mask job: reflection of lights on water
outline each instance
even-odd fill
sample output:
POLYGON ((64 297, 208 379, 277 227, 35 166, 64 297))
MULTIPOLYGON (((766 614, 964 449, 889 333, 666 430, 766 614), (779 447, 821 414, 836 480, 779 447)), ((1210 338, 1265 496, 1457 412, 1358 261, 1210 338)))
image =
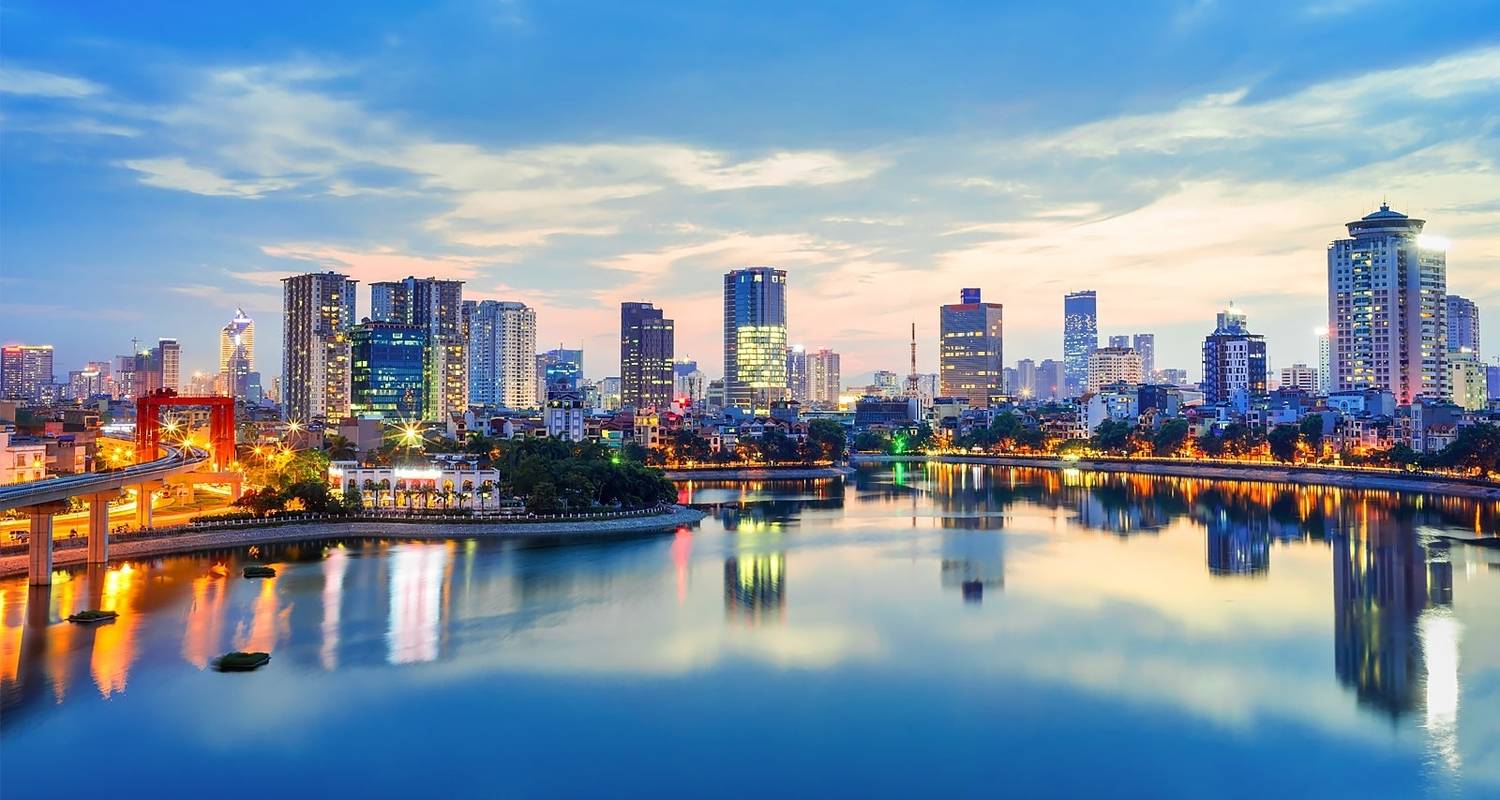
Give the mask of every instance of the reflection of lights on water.
POLYGON ((320 650, 320 662, 326 671, 337 668, 337 650, 339 643, 339 633, 344 575, 347 568, 347 554, 341 545, 329 551, 323 564, 324 586, 322 595, 323 617, 321 626, 322 642, 320 650))
POLYGON ((389 622, 387 632, 388 660, 392 664, 434 661, 437 657, 443 580, 448 558, 446 546, 410 544, 396 548, 391 555, 389 622))
POLYGON ((1459 704, 1459 644, 1462 631, 1450 608, 1432 607, 1424 611, 1418 623, 1426 667, 1425 694, 1426 717, 1424 725, 1436 756, 1447 769, 1457 771, 1461 765, 1457 739, 1457 716, 1459 704))

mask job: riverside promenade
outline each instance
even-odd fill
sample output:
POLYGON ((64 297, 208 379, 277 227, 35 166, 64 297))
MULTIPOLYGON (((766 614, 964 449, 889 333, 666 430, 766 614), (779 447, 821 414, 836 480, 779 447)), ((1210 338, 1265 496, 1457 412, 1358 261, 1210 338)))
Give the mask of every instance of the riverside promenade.
MULTIPOLYGON (((324 518, 257 521, 251 524, 177 528, 144 535, 117 539, 111 546, 111 562, 253 545, 313 540, 344 539, 471 539, 506 541, 588 540, 662 533, 701 521, 707 513, 675 504, 660 513, 593 518, 545 520, 417 519, 352 519, 324 518)), ((64 546, 60 542, 54 556, 54 566, 82 565, 87 559, 86 546, 64 546)), ((28 559, 24 553, 0 557, 0 579, 27 574, 28 559)))
POLYGON ((1500 483, 1475 479, 1460 479, 1414 473, 1383 472, 1371 470, 1292 465, 1165 461, 1148 459, 1083 458, 1076 461, 1068 461, 1056 456, 912 455, 899 456, 856 454, 849 459, 854 465, 923 462, 1083 470, 1219 480, 1282 483, 1311 486, 1327 486, 1350 489, 1400 491, 1500 501, 1500 483))

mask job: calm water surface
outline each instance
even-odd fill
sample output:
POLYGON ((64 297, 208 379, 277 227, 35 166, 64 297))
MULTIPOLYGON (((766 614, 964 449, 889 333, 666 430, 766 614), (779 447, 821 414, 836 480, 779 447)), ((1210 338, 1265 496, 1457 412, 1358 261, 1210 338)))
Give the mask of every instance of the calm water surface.
POLYGON ((1498 504, 1418 496, 933 464, 866 471, 846 481, 684 485, 683 496, 713 513, 702 525, 669 536, 562 547, 450 542, 324 543, 153 560, 73 573, 40 593, 15 580, 0 584, 0 795, 13 798, 109 793, 129 797, 801 796, 1500 797, 1500 550, 1451 542, 1438 534, 1500 531, 1498 504), (229 648, 273 652, 272 665, 254 674, 218 674, 206 666, 229 648), (58 620, 86 606, 119 610, 118 622, 88 629, 58 620), (236 567, 257 560, 276 564, 277 579, 243 580, 236 567))

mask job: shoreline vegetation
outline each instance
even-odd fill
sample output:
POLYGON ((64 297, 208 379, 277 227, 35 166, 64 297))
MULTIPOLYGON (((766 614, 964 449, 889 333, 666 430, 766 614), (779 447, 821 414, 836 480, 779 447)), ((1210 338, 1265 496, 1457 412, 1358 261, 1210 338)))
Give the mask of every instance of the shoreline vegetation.
MULTIPOLYGON (((523 519, 505 520, 439 517, 356 519, 322 516, 274 518, 233 527, 186 529, 165 532, 161 535, 118 540, 111 543, 111 561, 147 558, 253 545, 313 540, 387 539, 400 540, 427 539, 464 539, 535 542, 566 539, 588 540, 662 533, 703 520, 706 512, 672 504, 655 513, 626 512, 587 519, 523 519)), ((54 567, 82 566, 87 557, 87 547, 67 547, 54 550, 54 567)), ((27 574, 28 556, 23 553, 0 557, 0 579, 27 574)))
POLYGON ((1414 492, 1500 501, 1500 483, 1478 478, 1464 478, 1424 472, 1407 472, 1362 468, 1188 459, 1184 460, 1097 456, 1073 458, 1054 455, 908 454, 898 455, 857 453, 850 456, 850 464, 857 465, 923 462, 1084 470, 1198 478, 1212 480, 1269 482, 1356 489, 1369 489, 1414 492))

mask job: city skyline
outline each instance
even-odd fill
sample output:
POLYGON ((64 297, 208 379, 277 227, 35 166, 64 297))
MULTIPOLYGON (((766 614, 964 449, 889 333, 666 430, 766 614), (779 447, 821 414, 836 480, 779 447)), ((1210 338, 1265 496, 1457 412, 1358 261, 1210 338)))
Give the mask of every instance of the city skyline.
POLYGON ((1187 1, 1099 11, 1081 26, 1046 9, 970 9, 1006 24, 925 9, 920 21, 950 44, 998 27, 1008 46, 958 56, 910 34, 917 11, 893 10, 832 59, 819 36, 842 16, 832 9, 810 9, 777 64, 744 67, 772 23, 754 18, 724 37, 712 12, 665 17, 598 9, 620 25, 580 28, 549 8, 510 3, 513 19, 448 5, 422 23, 387 11, 326 36, 304 28, 269 37, 275 12, 225 28, 207 12, 120 15, 48 8, 7 9, 5 192, 5 342, 53 343, 59 364, 81 365, 138 340, 179 339, 183 374, 214 370, 213 336, 239 305, 259 322, 257 364, 273 364, 280 347, 279 277, 332 268, 366 284, 423 275, 465 281, 465 297, 521 302, 537 310, 539 342, 565 341, 593 353, 588 377, 616 375, 617 303, 641 297, 674 310, 679 353, 719 376, 715 276, 756 263, 789 270, 790 341, 838 349, 846 376, 905 369, 906 332, 916 314, 921 372, 936 371, 937 308, 960 286, 989 286, 988 298, 1005 305, 1009 358, 1060 359, 1058 295, 1082 286, 1099 291, 1099 334, 1156 333, 1158 367, 1193 366, 1205 321, 1231 299, 1251 314, 1270 344, 1272 364, 1315 363, 1323 258, 1335 227, 1372 211, 1383 198, 1450 240, 1449 291, 1489 308, 1500 304, 1500 180, 1487 119, 1500 91, 1500 48, 1485 40, 1481 3, 1457 3, 1409 23, 1399 53, 1343 53, 1329 60, 1296 51, 1381 9, 1379 1, 1263 14, 1187 1), (566 69, 553 52, 585 34, 601 58, 622 60, 643 32, 678 42, 715 36, 712 55, 681 45, 619 72, 566 69), (1120 48, 1162 49, 1195 65, 1186 71, 1150 58, 1119 68, 1120 48), (1046 55, 1062 33, 1099 45, 1066 66, 1046 55), (467 57, 482 81, 441 73, 447 54, 467 57), (1242 59, 1225 61, 1211 41, 1231 31, 1242 59), (705 91, 735 75, 749 83, 729 98, 705 91), (894 52, 907 79, 873 80, 894 52), (64 28, 91 44, 73 49, 44 34, 64 28), (57 284, 81 287, 82 305, 55 296, 57 284), (527 70, 502 70, 500 58, 522 59, 527 70), (830 101, 824 80, 850 87, 830 101), (707 80, 683 85, 689 65, 707 80), (529 74, 556 76, 530 89, 529 74), (811 95, 796 83, 816 73, 811 95), (170 326, 153 311, 171 305, 170 326))

